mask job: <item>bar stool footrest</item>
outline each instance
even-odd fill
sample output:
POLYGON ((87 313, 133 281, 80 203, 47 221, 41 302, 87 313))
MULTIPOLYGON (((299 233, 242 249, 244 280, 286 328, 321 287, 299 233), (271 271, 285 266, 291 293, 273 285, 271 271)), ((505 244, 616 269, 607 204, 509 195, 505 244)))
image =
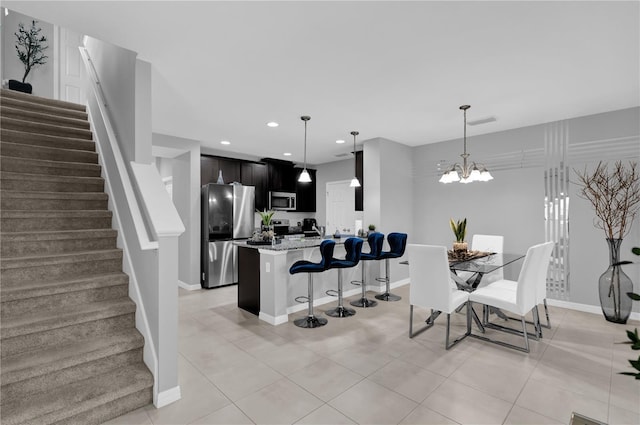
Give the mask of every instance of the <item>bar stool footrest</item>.
POLYGON ((324 293, 329 296, 336 297, 338 296, 338 291, 336 290, 328 290, 324 293))
POLYGON ((305 303, 309 302, 309 297, 307 296, 299 296, 293 299, 299 303, 305 303))
POLYGON ((352 280, 350 283, 355 286, 360 286, 362 285, 362 281, 358 280, 352 280))

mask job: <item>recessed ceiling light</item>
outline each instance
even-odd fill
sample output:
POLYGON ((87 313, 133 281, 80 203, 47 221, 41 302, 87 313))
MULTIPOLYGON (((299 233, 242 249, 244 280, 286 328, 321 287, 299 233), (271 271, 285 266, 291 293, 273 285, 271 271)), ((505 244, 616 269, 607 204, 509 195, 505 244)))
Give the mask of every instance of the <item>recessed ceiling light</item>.
POLYGON ((288 152, 286 152, 282 155, 287 156, 291 156, 292 154, 288 152))
POLYGON ((335 141, 337 142, 335 143, 340 144, 344 144, 345 142, 345 140, 340 139, 335 141))
POLYGON ((230 145, 230 142, 226 140, 224 140, 220 142, 222 145, 230 145))
POLYGON ((275 122, 272 121, 267 123, 267 126, 270 127, 274 128, 279 126, 280 125, 276 122, 275 122))

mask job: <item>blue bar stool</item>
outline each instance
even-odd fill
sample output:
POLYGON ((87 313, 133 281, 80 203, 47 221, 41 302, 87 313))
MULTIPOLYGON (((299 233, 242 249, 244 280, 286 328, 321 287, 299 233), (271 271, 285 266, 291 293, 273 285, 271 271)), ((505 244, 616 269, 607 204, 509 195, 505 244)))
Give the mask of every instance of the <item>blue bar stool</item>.
MULTIPOLYGON (((361 253, 360 261, 380 260, 380 257, 382 250, 384 238, 384 234, 377 232, 371 232, 367 239, 370 249, 369 253, 361 253)), ((373 307, 377 305, 377 302, 366 298, 365 263, 362 263, 362 281, 352 281, 352 283, 361 285, 362 289, 362 297, 349 303, 353 306, 365 308, 369 307, 373 307)))
POLYGON ((376 295, 375 298, 379 300, 388 301, 397 301, 401 299, 401 297, 390 293, 389 259, 403 257, 407 240, 407 234, 403 233, 390 233, 387 237, 388 242, 390 247, 390 251, 382 251, 380 258, 385 260, 385 277, 381 279, 377 279, 378 281, 386 283, 386 289, 385 293, 376 295))
POLYGON ((338 305, 336 308, 326 311, 326 314, 332 317, 347 317, 355 315, 355 310, 343 306, 343 298, 342 269, 347 268, 354 267, 359 263, 363 241, 362 239, 353 237, 347 239, 344 244, 345 250, 346 252, 345 259, 340 259, 332 258, 329 265, 330 270, 334 268, 338 269, 338 305))
MULTIPOLYGON (((307 317, 294 320, 294 324, 299 327, 306 328, 314 328, 323 326, 327 324, 327 319, 323 318, 319 318, 314 315, 313 308, 313 273, 323 272, 328 269, 329 263, 332 258, 335 245, 335 241, 331 240, 323 240, 319 248, 322 258, 319 263, 315 263, 305 260, 299 260, 292 265, 289 270, 289 274, 304 273, 308 273, 308 297, 306 297, 308 301, 308 312, 307 317)), ((297 297, 296 299, 305 297, 297 297)))

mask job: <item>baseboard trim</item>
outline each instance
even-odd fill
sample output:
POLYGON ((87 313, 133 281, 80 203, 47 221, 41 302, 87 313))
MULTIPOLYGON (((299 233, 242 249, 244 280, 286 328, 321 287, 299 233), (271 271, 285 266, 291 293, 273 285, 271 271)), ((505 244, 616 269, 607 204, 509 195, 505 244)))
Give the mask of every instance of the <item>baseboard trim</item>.
POLYGON ((179 385, 168 390, 163 391, 158 393, 154 400, 154 404, 156 408, 160 408, 168 405, 181 399, 181 390, 179 385))
POLYGON ((272 325, 279 325, 288 322, 288 315, 275 316, 275 317, 262 312, 260 312, 258 316, 260 320, 264 321, 272 325))
MULTIPOLYGON (((567 301, 553 299, 551 298, 547 298, 547 305, 578 311, 590 313, 600 315, 602 315, 602 310, 600 306, 596 306, 571 302, 567 301)), ((640 321, 640 313, 636 312, 632 312, 630 315, 630 320, 636 320, 640 321)))
POLYGON ((201 290, 202 288, 201 284, 188 284, 180 280, 178 280, 178 286, 186 290, 190 291, 201 290))

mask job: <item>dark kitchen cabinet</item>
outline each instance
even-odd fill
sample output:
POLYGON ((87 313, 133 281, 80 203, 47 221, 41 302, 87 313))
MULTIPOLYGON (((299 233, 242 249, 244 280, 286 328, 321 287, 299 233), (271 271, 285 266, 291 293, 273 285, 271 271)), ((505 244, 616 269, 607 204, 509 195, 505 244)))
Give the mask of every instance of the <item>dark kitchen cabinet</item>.
POLYGON ((241 184, 255 187, 255 208, 259 210, 268 209, 268 183, 267 166, 266 164, 243 161, 241 164, 241 184))
POLYGON ((295 168, 295 173, 294 180, 296 184, 296 201, 297 205, 296 212, 316 212, 316 170, 311 169, 307 169, 312 181, 306 183, 298 182, 298 179, 303 169, 301 168, 295 168))
POLYGON ((222 175, 225 185, 236 181, 240 182, 241 178, 241 161, 234 159, 214 156, 202 155, 201 158, 201 185, 209 183, 217 183, 219 172, 222 171, 222 175))
POLYGON ((356 166, 356 176, 360 182, 361 186, 355 188, 355 211, 363 211, 363 190, 364 186, 363 173, 363 151, 356 151, 356 161, 355 159, 356 166))
POLYGON ((268 191, 295 192, 296 188, 296 180, 293 162, 268 158, 264 158, 261 160, 267 164, 268 180, 268 191))

